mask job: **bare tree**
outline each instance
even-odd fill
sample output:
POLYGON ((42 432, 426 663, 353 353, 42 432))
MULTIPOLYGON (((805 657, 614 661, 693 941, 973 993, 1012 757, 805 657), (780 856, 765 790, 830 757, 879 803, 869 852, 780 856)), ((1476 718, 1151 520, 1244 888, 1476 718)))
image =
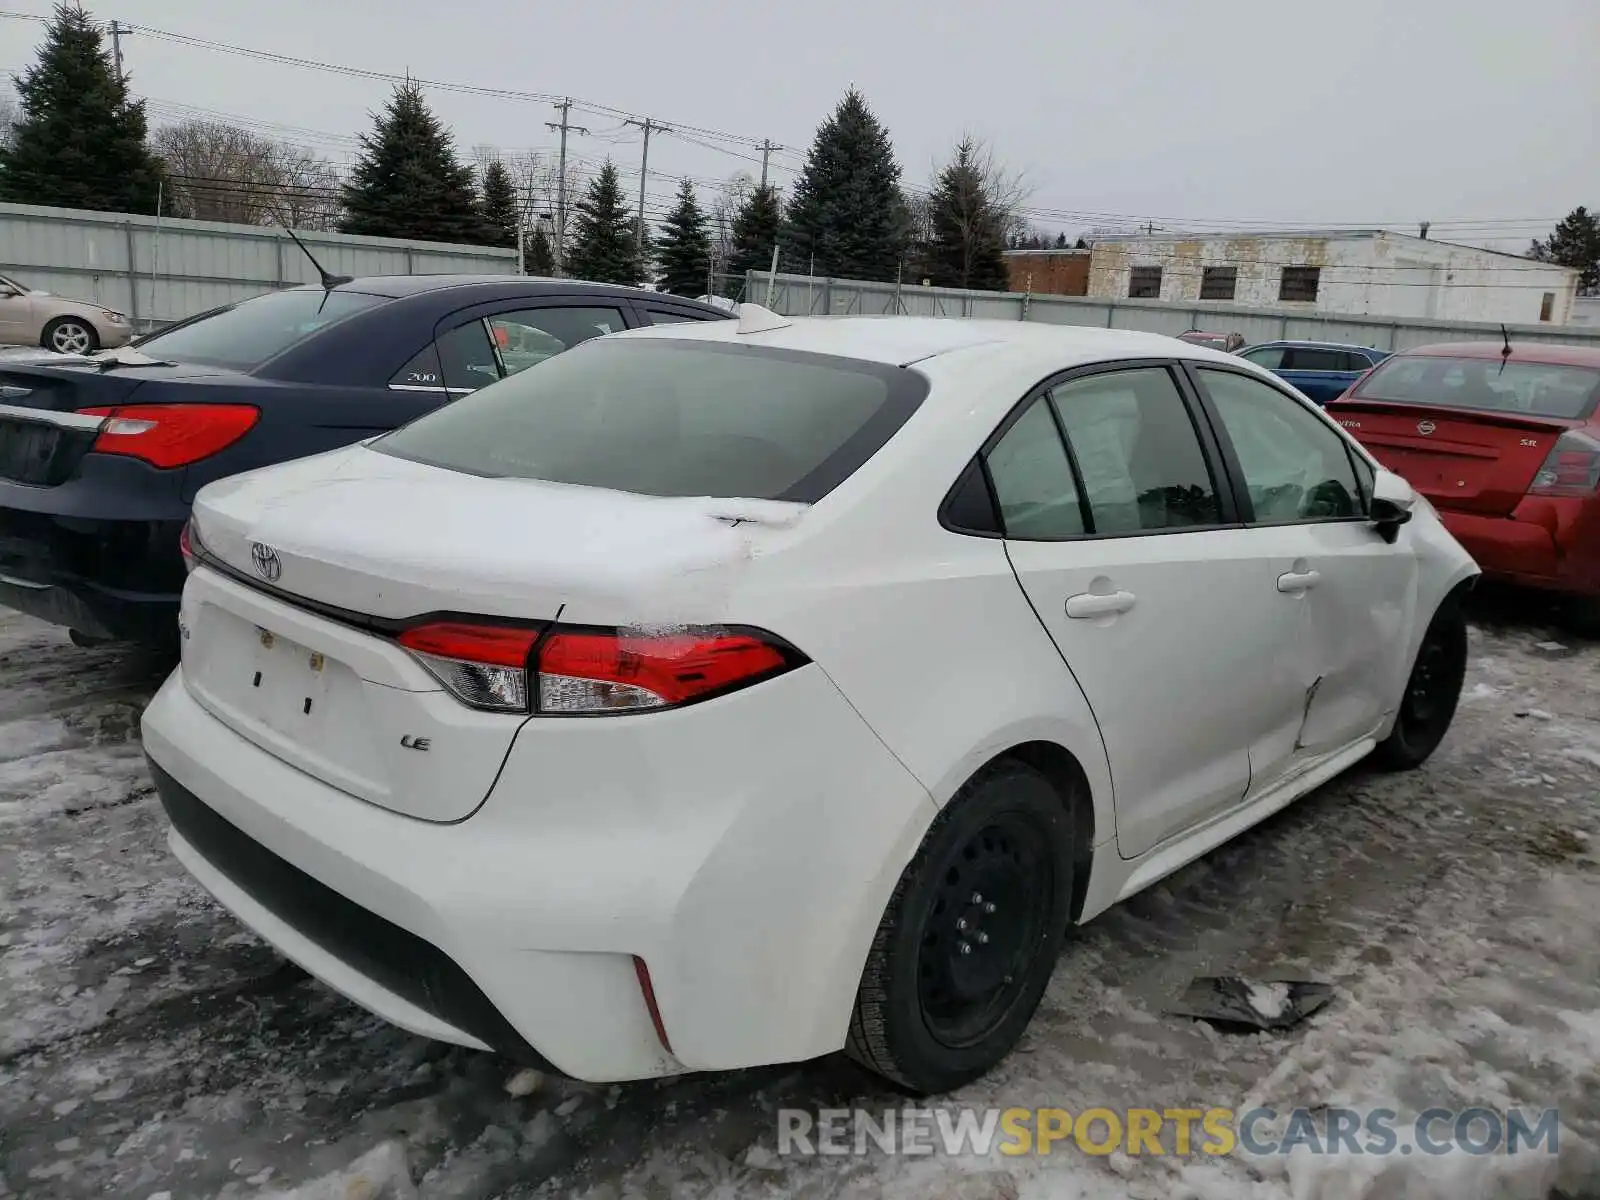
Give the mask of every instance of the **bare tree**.
MULTIPOLYGON (((479 180, 490 162, 501 162, 511 180, 527 234, 531 238, 534 230, 543 229, 549 238, 554 239, 559 195, 559 159, 556 155, 529 150, 506 154, 493 145, 480 144, 473 147, 472 154, 479 180)), ((586 182, 585 174, 574 161, 568 161, 566 187, 568 245, 572 236, 574 204, 583 195, 586 182)))
POLYGON ((338 175, 333 165, 304 149, 272 140, 227 122, 192 120, 158 129, 153 139, 154 147, 165 163, 174 214, 197 219, 260 225, 282 221, 301 228, 332 229, 338 214, 338 175))
MULTIPOLYGON (((741 171, 730 177, 718 190, 709 205, 708 222, 714 274, 721 276, 726 273, 734 252, 734 230, 736 217, 755 187, 755 181, 749 173, 741 171)), ((722 281, 723 289, 730 285, 737 286, 739 280, 722 281)))

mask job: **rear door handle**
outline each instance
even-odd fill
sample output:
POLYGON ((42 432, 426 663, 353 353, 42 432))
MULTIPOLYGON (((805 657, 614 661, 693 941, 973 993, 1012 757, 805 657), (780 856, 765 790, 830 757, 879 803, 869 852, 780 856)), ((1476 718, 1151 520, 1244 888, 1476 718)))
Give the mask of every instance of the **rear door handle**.
POLYGON ((1292 572, 1283 574, 1278 577, 1276 586, 1278 591, 1287 594, 1296 594, 1305 592, 1317 586, 1321 579, 1321 573, 1315 570, 1310 570, 1302 573, 1292 572))
POLYGON ((1082 593, 1071 596, 1066 600, 1065 610, 1067 617, 1073 619, 1088 619, 1125 613, 1134 607, 1137 598, 1133 593, 1120 590, 1110 594, 1082 593))

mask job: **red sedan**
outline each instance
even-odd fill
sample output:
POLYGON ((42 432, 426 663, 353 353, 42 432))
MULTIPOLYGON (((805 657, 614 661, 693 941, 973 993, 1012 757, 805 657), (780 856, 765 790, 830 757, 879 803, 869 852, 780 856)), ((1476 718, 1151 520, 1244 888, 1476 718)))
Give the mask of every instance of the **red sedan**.
POLYGON ((1541 343, 1446 343, 1393 354, 1326 408, 1388 467, 1405 477, 1434 504, 1445 524, 1490 577, 1567 595, 1585 624, 1600 624, 1600 348, 1541 343))

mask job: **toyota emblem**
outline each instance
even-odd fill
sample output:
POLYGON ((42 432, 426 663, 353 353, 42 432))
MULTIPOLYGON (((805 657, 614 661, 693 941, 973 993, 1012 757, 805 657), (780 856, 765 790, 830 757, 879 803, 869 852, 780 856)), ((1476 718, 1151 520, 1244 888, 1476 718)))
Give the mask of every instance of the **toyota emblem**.
POLYGON ((251 553, 252 563, 257 574, 268 582, 276 582, 281 574, 281 561, 275 549, 263 543, 257 542, 252 544, 251 553))
POLYGON ((1435 423, 1429 420, 1422 420, 1417 425, 1417 431, 1420 435, 1427 436, 1432 435, 1436 429, 1435 423))

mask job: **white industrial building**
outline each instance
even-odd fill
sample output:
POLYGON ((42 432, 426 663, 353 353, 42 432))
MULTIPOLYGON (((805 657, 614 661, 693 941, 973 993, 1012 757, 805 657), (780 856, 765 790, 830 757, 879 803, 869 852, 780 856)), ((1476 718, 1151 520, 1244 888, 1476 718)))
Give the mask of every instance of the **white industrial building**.
POLYGON ((1088 287, 1089 297, 1299 309, 1320 313, 1526 324, 1564 324, 1570 319, 1579 277, 1575 270, 1501 252, 1379 230, 1120 234, 1096 239, 1092 246, 1088 287))

